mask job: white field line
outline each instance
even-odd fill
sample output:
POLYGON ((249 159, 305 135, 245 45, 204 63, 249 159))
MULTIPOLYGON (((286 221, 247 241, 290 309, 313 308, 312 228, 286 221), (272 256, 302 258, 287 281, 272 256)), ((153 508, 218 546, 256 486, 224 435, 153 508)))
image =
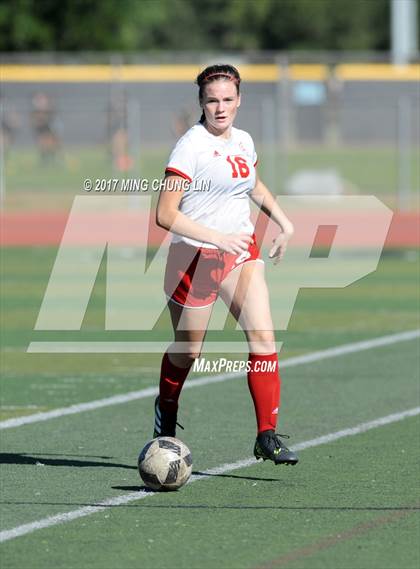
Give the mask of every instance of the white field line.
MULTIPOLYGON (((96 400, 47 411, 5 420, 0 422, 0 430, 12 428, 88 411, 154 396, 159 392, 157 386, 96 400)), ((316 362, 331 358, 406 341, 420 337, 420 329, 408 331, 376 338, 364 341, 351 343, 336 347, 286 359, 280 362, 280 369, 316 362)), ((183 389, 187 389, 227 381, 244 375, 243 371, 236 373, 227 373, 204 377, 186 382, 183 389)))
MULTIPOLYGON (((0 543, 29 534, 35 531, 78 519, 104 510, 105 508, 119 506, 138 500, 160 494, 157 492, 147 491, 134 492, 106 500, 95 505, 82 507, 76 510, 51 516, 6 530, 0 532, 0 543)), ((325 444, 350 436, 356 435, 382 426, 400 421, 420 414, 420 406, 401 412, 392 414, 364 423, 303 442, 293 446, 294 450, 299 451, 325 444)), ((208 478, 213 475, 223 474, 238 469, 247 467, 257 463, 254 457, 223 465, 206 470, 201 474, 192 476, 189 483, 191 483, 208 478)))

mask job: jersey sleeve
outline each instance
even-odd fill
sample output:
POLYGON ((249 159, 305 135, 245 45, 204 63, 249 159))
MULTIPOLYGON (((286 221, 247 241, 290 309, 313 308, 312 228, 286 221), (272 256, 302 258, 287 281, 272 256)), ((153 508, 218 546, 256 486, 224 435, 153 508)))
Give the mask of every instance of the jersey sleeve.
POLYGON ((247 137, 247 142, 246 147, 247 145, 247 153, 254 167, 257 165, 258 161, 258 157, 252 136, 248 133, 246 133, 247 137))
POLYGON ((252 149, 252 160, 254 167, 257 166, 258 162, 258 157, 253 140, 252 141, 252 137, 251 139, 252 149))
POLYGON ((191 182, 195 174, 196 166, 196 157, 192 145, 188 139, 182 138, 178 142, 172 152, 165 170, 165 174, 173 174, 178 175, 191 182))

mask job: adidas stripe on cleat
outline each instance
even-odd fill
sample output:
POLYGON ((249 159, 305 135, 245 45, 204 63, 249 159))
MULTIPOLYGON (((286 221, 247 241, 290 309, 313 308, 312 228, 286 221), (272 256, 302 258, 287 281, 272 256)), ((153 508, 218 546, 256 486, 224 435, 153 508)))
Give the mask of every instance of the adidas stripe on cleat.
POLYGON ((258 434, 254 448, 254 455, 256 459, 270 460, 277 464, 296 465, 299 460, 297 455, 292 450, 288 449, 281 439, 280 437, 288 438, 288 436, 276 434, 273 430, 267 430, 258 434))
POLYGON ((153 437, 154 438, 163 436, 176 437, 176 428, 177 424, 182 430, 184 428, 177 421, 177 412, 171 413, 161 409, 159 405, 159 396, 157 396, 155 400, 155 419, 153 437))

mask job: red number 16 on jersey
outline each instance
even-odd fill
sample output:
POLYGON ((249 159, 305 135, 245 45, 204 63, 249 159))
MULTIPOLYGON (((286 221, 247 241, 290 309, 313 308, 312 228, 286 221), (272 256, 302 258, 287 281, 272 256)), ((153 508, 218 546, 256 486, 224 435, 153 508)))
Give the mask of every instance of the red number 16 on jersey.
POLYGON ((226 159, 231 166, 232 170, 232 178, 238 178, 238 170, 240 177, 244 178, 248 177, 249 173, 249 168, 247 163, 245 159, 239 156, 234 156, 233 159, 229 155, 226 159))

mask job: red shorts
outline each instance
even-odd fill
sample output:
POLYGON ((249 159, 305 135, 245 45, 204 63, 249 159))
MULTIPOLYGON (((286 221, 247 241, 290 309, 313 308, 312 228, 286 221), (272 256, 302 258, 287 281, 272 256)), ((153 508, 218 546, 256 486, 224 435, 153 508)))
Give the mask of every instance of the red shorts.
POLYGON ((253 242, 249 245, 248 250, 240 254, 232 254, 216 249, 192 246, 182 241, 170 245, 167 261, 164 282, 164 289, 167 297, 176 303, 189 308, 202 308, 212 304, 216 301, 219 291, 220 285, 231 271, 247 262, 260 259, 260 251, 253 235, 253 242))

